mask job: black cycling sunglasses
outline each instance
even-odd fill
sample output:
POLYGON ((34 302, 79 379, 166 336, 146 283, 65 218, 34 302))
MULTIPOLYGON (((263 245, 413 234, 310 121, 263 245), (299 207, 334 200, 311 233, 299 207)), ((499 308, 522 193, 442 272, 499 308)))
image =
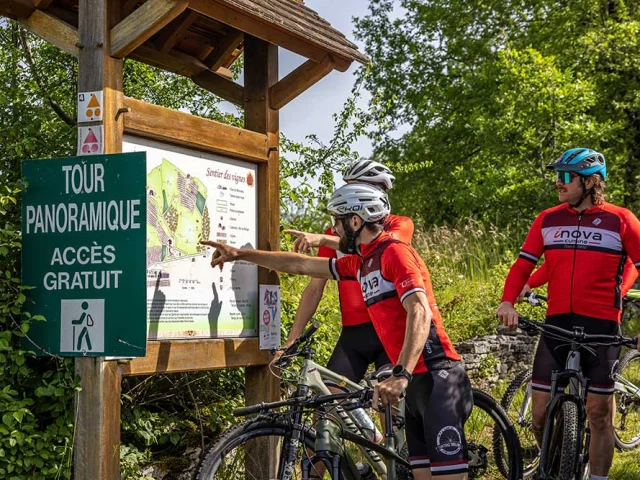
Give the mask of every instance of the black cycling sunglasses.
POLYGON ((574 178, 579 176, 580 175, 574 172, 560 171, 556 171, 556 181, 558 181, 563 184, 571 183, 571 182, 574 178))

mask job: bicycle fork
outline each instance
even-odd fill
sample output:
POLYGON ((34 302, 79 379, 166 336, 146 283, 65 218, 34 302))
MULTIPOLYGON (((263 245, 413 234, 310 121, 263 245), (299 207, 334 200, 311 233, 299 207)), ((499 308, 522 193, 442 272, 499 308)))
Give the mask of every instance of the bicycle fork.
POLYGON ((311 457, 305 457, 302 466, 302 480, 308 480, 313 466, 318 462, 322 462, 329 470, 332 479, 339 479, 341 470, 340 466, 342 449, 338 441, 338 426, 326 418, 322 418, 317 422, 315 448, 315 454, 311 457))
MULTIPOLYGON (((293 478, 296 466, 296 462, 298 458, 298 452, 301 445, 304 447, 303 432, 304 427, 302 423, 302 409, 298 409, 293 413, 292 420, 292 431, 291 436, 288 440, 284 442, 281 453, 279 473, 278 479, 289 480, 293 478)), ((308 393, 309 387, 305 385, 298 385, 296 397, 305 397, 308 393)))

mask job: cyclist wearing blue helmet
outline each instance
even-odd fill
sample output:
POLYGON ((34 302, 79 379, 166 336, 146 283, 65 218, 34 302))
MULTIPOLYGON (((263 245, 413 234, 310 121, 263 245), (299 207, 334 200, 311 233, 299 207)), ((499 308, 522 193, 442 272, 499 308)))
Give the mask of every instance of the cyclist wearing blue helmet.
MULTIPOLYGON (((546 167, 556 171, 555 185, 561 205, 542 211, 533 223, 521 249, 519 257, 511 268, 505 282, 503 297, 497 312, 502 324, 517 327, 518 315, 513 306, 539 259, 544 255, 549 273, 547 323, 570 330, 575 326, 583 327, 586 334, 618 335, 622 304, 621 290, 624 266, 629 256, 636 269, 640 269, 640 222, 629 210, 604 202, 604 182, 607 176, 605 157, 601 153, 587 148, 572 148, 546 167)), ((595 351, 595 355, 582 355, 582 370, 590 380, 587 399, 587 411, 591 433, 590 454, 591 480, 606 480, 613 459, 614 438, 612 422, 614 384, 609 375, 620 354, 620 347, 600 346, 595 351)), ((549 400, 551 372, 564 368, 568 350, 554 340, 544 336, 539 343, 534 360, 532 380, 532 411, 533 429, 537 439, 541 441, 546 406, 549 400)))

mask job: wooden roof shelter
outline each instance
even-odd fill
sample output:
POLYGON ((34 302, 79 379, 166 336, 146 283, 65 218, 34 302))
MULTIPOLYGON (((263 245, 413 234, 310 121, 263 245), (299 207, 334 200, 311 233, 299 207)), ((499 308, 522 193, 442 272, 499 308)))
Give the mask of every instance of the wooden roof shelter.
MULTIPOLYGON (((237 105, 243 105, 243 87, 233 82, 230 68, 243 52, 245 33, 303 56, 309 60, 272 86, 271 109, 279 109, 334 69, 345 72, 354 60, 364 64, 369 60, 347 38, 301 1, 288 0, 120 0, 121 18, 111 29, 111 56, 117 58, 128 57, 191 78, 200 86, 237 105)), ((0 14, 16 19, 28 30, 55 45, 64 51, 77 57, 79 49, 84 48, 78 37, 79 0, 0 0, 0 14)))
MULTIPOLYGON (((121 152, 124 134, 155 139, 167 143, 221 154, 257 164, 257 215, 258 249, 279 250, 279 110, 333 70, 346 71, 354 61, 365 64, 369 61, 346 37, 298 0, 0 0, 0 14, 17 20, 25 28, 78 59, 78 92, 103 91, 102 120, 84 123, 85 127, 99 125, 103 132, 102 154, 121 152), (244 109, 244 128, 235 127, 125 97, 123 91, 123 60, 131 58, 192 79, 196 84, 244 109), (283 78, 278 77, 278 47, 295 52, 307 60, 283 78), (234 82, 230 68, 243 54, 244 85, 234 82)), ((75 365, 82 382, 82 391, 77 394, 74 457, 75 479, 120 479, 119 464, 121 382, 122 375, 140 375, 234 367, 246 367, 246 403, 277 399, 280 394, 279 380, 268 372, 269 353, 259 349, 258 337, 246 338, 205 338, 196 340, 147 341, 146 355, 124 364, 105 357, 76 358, 75 365)), ((255 467, 256 478, 273 478, 276 454, 263 458, 264 465, 255 467)), ((258 269, 258 284, 279 284, 279 278, 275 272, 258 269)))

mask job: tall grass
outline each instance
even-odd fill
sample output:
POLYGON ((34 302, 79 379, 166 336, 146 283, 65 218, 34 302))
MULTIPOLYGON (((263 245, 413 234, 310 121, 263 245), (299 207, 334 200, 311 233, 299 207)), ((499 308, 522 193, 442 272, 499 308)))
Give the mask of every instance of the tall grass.
POLYGON ((473 281, 484 281, 493 280, 493 270, 496 265, 513 262, 526 233, 522 231, 500 229, 492 225, 487 226, 472 219, 468 219, 451 226, 435 226, 428 230, 421 232, 416 232, 413 243, 428 264, 448 272, 454 275, 462 275, 465 279, 473 281))

